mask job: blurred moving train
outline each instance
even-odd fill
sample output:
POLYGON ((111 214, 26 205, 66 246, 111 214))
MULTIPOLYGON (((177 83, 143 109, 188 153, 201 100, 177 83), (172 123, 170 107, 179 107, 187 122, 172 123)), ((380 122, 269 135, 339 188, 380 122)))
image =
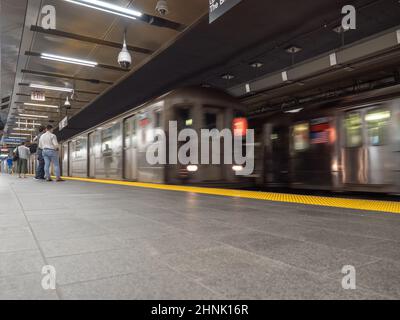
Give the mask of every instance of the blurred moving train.
POLYGON ((392 98, 381 99, 371 96, 364 97, 358 95, 352 98, 322 103, 295 110, 290 110, 286 113, 280 112, 265 119, 252 120, 254 125, 262 128, 262 160, 263 171, 258 183, 268 187, 284 187, 319 190, 376 192, 389 193, 400 193, 400 99, 392 98))
POLYGON ((277 187, 320 190, 400 193, 400 99, 388 94, 382 95, 367 94, 313 104, 294 110, 249 118, 250 125, 256 132, 255 174, 247 178, 235 176, 232 165, 200 165, 193 170, 184 165, 148 165, 145 156, 146 150, 154 141, 154 129, 159 128, 167 130, 169 120, 178 121, 178 130, 188 127, 196 129, 230 129, 235 118, 243 118, 246 108, 229 95, 210 88, 183 88, 169 93, 63 142, 61 155, 63 175, 81 177, 114 179, 158 183, 234 186, 238 188, 249 185, 270 188, 277 187))
MULTIPOLYGON (((146 152, 151 145, 156 143, 155 130, 162 129, 168 137, 169 121, 177 121, 177 131, 187 128, 192 128, 199 133, 201 129, 231 129, 234 119, 240 119, 244 114, 244 106, 227 94, 210 88, 194 87, 179 89, 166 94, 130 111, 88 130, 62 143, 61 158, 63 176, 98 178, 124 180, 156 183, 237 186, 239 182, 245 183, 246 178, 241 178, 235 175, 236 166, 231 164, 210 165, 160 165, 150 165, 146 159, 146 152)), ((224 151, 222 147, 220 157, 224 157, 224 151)))

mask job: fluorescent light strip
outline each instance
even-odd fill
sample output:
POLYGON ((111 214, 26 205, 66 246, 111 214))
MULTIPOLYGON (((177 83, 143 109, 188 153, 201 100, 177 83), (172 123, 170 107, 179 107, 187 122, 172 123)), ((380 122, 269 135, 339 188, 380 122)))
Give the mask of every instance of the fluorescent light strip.
POLYGON ((59 108, 59 106, 53 105, 39 104, 33 103, 29 103, 25 102, 24 105, 29 106, 47 107, 48 108, 59 108))
POLYGON ((41 124, 39 123, 35 123, 21 122, 19 122, 19 121, 14 123, 19 124, 30 126, 28 125, 35 126, 41 126, 41 124))
POLYGON ((136 19, 136 17, 140 17, 143 15, 141 12, 134 10, 129 9, 108 3, 102 1, 94 0, 64 0, 66 1, 75 4, 98 10, 109 13, 114 14, 132 19, 136 19))
POLYGON ((31 136, 31 134, 25 133, 12 132, 11 134, 19 136, 31 136))
POLYGON ((57 61, 74 64, 82 65, 86 66, 93 67, 97 66, 99 64, 97 62, 79 59, 72 58, 68 57, 60 56, 52 54, 45 53, 41 53, 41 58, 49 60, 57 61))
POLYGON ((18 115, 22 117, 26 117, 41 118, 50 118, 47 116, 38 115, 24 114, 20 114, 18 115))
POLYGON ((58 87, 54 86, 50 86, 38 84, 32 84, 32 82, 29 86, 29 87, 39 89, 50 90, 54 91, 69 92, 73 92, 73 90, 72 88, 58 87))
POLYGON ((13 130, 26 131, 36 131, 36 129, 32 128, 22 128, 17 127, 13 128, 13 130))

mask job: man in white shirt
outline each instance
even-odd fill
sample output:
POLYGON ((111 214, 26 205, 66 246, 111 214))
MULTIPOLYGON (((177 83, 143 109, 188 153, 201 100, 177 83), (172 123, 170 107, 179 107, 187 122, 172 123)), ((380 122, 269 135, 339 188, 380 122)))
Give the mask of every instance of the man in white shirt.
POLYGON ((29 158, 30 154, 30 149, 25 146, 26 142, 24 142, 19 146, 15 150, 18 155, 18 160, 17 167, 18 177, 21 178, 23 174, 23 178, 26 178, 27 168, 29 158))
POLYGON ((53 133, 53 128, 50 124, 46 128, 46 132, 40 138, 38 147, 42 150, 42 154, 45 162, 45 177, 47 181, 52 181, 50 173, 50 164, 52 161, 56 177, 56 181, 60 182, 63 181, 60 176, 59 154, 58 153, 59 145, 56 137, 53 133))

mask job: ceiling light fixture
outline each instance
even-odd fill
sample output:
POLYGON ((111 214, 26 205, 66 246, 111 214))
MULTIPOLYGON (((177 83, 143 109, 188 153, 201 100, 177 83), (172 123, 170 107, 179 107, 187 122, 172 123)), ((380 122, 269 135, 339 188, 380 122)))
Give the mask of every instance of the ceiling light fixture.
POLYGON ((222 75, 221 78, 226 80, 230 80, 234 78, 235 77, 231 74, 224 74, 226 75, 222 75))
POLYGON ((47 116, 38 115, 26 114, 19 114, 20 117, 25 117, 40 118, 50 118, 47 116))
POLYGON ((296 109, 293 109, 285 111, 283 112, 286 113, 298 113, 304 109, 305 108, 300 108, 296 109))
POLYGON ((65 0, 65 1, 90 8, 113 14, 132 19, 136 19, 137 17, 141 17, 143 14, 139 11, 126 8, 105 2, 96 0, 65 0))
POLYGON ((61 87, 52 86, 37 84, 31 84, 33 83, 29 84, 29 87, 34 88, 48 90, 55 91, 68 92, 72 92, 75 90, 71 88, 61 87))
POLYGON ((24 105, 29 106, 47 107, 48 108, 59 108, 58 106, 54 105, 39 104, 33 103, 29 103, 25 102, 24 105))
POLYGON ((302 49, 302 48, 295 46, 292 46, 288 47, 284 50, 287 52, 293 54, 297 53, 303 50, 302 49))
POLYGON ((41 58, 44 59, 55 61, 63 62, 73 64, 81 65, 85 66, 94 67, 98 65, 98 63, 97 62, 79 59, 68 57, 60 56, 52 54, 45 53, 41 53, 41 58))
POLYGON ((251 67, 256 68, 261 68, 264 64, 261 62, 254 62, 250 64, 251 67))

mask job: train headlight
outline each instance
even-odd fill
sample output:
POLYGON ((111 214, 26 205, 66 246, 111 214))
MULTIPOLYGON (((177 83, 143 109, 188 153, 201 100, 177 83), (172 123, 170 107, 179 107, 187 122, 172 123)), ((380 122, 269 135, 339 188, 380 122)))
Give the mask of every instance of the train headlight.
POLYGON ((239 165, 234 165, 232 168, 233 171, 238 172, 243 170, 243 166, 239 165))
POLYGON ((199 171, 198 170, 198 166, 196 165, 188 165, 186 169, 188 170, 186 171, 193 172, 199 171))

